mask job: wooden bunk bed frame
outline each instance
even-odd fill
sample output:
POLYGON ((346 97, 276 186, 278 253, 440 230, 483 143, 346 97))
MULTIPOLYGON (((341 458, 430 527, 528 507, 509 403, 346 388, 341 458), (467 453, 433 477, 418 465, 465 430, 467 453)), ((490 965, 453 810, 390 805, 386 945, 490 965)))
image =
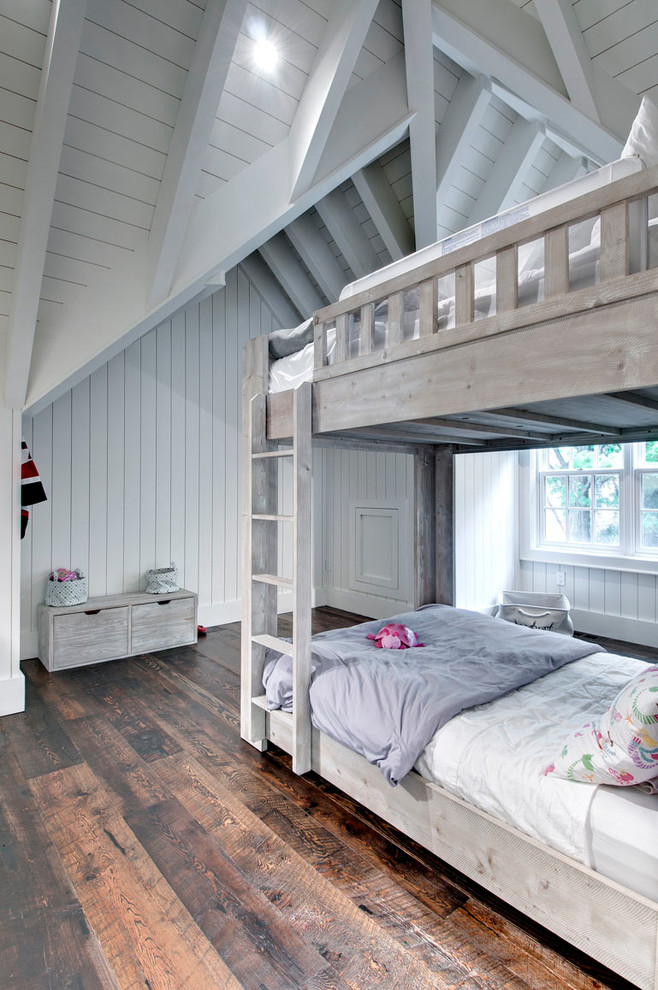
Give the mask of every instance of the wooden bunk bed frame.
POLYGON ((262 752, 270 741, 292 755, 295 772, 315 771, 475 881, 644 990, 658 990, 658 903, 623 887, 475 808, 412 772, 394 789, 368 761, 312 728, 309 703, 311 612, 311 442, 332 442, 415 454, 416 606, 431 601, 453 604, 452 463, 454 452, 641 440, 658 437, 658 268, 629 273, 634 249, 629 233, 629 213, 644 213, 648 196, 658 192, 658 168, 631 175, 487 237, 319 311, 315 316, 314 379, 294 390, 268 395, 268 337, 258 337, 245 345, 243 404, 244 526, 241 736, 262 752), (600 284, 569 292, 568 226, 601 215, 600 284), (266 712, 261 679, 267 646, 293 656, 294 713, 266 712), (519 308, 517 289, 518 247, 542 236, 545 248, 544 300, 519 308), (496 315, 475 321, 474 264, 496 256, 496 315), (455 327, 437 332, 437 279, 454 274, 455 327), (277 464, 292 457, 294 502, 293 515, 281 515, 277 497, 277 464), (277 523, 293 525, 293 577, 277 575, 277 523), (277 639, 277 590, 281 587, 293 593, 293 643, 277 639), (419 289, 419 336, 405 341, 403 334, 404 292, 419 289), (388 301, 388 334, 385 348, 374 349, 374 302, 388 301), (327 364, 327 333, 336 331, 335 359, 327 364))

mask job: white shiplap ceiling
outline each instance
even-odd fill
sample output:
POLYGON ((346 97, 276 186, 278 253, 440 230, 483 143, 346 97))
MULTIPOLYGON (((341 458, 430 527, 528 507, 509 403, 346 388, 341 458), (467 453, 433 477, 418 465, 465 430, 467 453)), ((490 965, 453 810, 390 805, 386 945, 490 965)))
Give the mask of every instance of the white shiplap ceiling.
POLYGON ((414 245, 414 214, 430 217, 429 231, 437 237, 456 231, 483 214, 529 197, 618 155, 642 93, 658 94, 658 13, 654 0, 361 0, 60 0, 0 0, 0 337, 7 341, 3 385, 10 405, 33 405, 216 283, 217 275, 263 248, 249 270, 274 274, 288 301, 280 305, 289 317, 334 297, 339 284, 410 251, 414 245), (254 37, 263 31, 276 42, 282 58, 270 76, 253 64, 254 37))

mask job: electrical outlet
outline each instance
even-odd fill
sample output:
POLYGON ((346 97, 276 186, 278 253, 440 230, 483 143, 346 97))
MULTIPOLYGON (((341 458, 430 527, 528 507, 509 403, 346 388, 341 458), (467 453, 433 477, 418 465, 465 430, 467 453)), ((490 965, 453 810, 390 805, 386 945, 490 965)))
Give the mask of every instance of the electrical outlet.
POLYGON ((564 571, 556 571, 556 585, 559 587, 564 587, 566 583, 566 575, 564 571))

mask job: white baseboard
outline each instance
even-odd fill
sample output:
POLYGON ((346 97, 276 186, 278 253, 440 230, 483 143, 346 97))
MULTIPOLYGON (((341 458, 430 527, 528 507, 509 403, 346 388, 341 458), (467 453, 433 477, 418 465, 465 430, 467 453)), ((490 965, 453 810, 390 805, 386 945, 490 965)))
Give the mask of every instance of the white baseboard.
POLYGON ((0 716, 5 716, 25 711, 25 679, 23 674, 20 672, 13 677, 0 680, 0 716))
POLYGON ((413 603, 377 597, 329 587, 325 587, 320 590, 324 599, 323 604, 372 618, 387 618, 392 615, 412 610, 414 607, 413 603))
POLYGON ((598 635, 646 646, 658 647, 658 623, 571 608, 571 615, 576 631, 592 635, 598 635))
MULTIPOLYGON (((199 605, 198 618, 199 623, 205 626, 223 625, 241 620, 241 600, 237 600, 229 602, 199 605)), ((293 597, 291 593, 278 594, 277 607, 279 613, 291 611, 293 604, 293 597)), ((324 598, 324 589, 314 589, 312 595, 312 604, 314 608, 325 603, 324 598)))

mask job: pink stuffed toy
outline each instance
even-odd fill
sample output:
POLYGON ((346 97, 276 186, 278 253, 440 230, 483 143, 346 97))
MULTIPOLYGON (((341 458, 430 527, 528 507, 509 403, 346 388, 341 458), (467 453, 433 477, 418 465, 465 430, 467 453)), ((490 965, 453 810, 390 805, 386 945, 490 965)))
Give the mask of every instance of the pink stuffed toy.
POLYGON ((392 623, 381 628, 376 635, 368 634, 367 639, 374 641, 377 648, 393 649, 397 650, 423 646, 424 644, 418 642, 418 638, 415 632, 405 625, 400 623, 392 623))

